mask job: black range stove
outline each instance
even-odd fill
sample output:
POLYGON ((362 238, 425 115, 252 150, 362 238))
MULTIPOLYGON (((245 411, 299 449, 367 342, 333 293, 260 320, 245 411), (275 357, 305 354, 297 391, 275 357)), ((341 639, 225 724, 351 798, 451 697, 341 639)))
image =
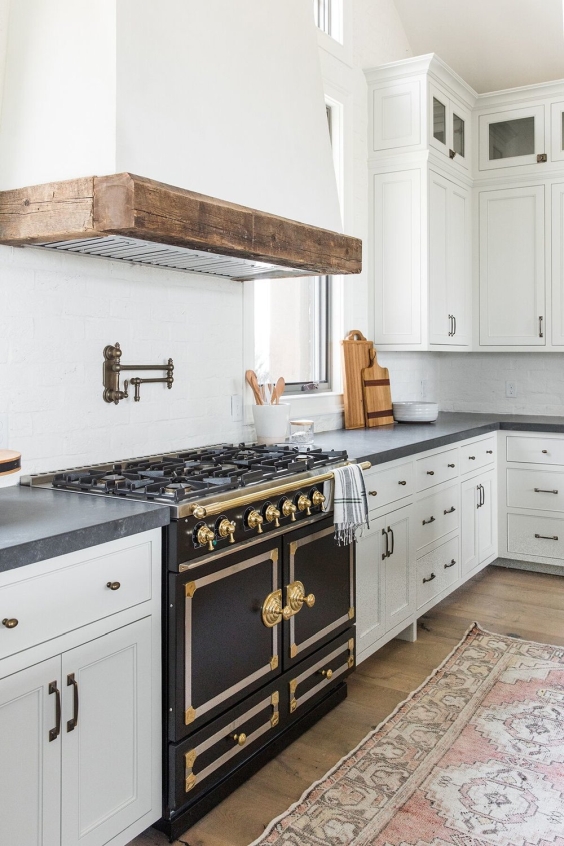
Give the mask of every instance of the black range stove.
POLYGON ((33 486, 50 486, 64 490, 165 504, 170 507, 172 523, 167 536, 166 559, 170 570, 182 569, 186 562, 248 540, 253 536, 292 527, 296 522, 322 516, 326 499, 322 483, 332 478, 332 472, 323 472, 324 468, 343 464, 347 458, 347 452, 292 445, 222 444, 206 447, 71 469, 55 473, 30 476, 26 481, 33 486))

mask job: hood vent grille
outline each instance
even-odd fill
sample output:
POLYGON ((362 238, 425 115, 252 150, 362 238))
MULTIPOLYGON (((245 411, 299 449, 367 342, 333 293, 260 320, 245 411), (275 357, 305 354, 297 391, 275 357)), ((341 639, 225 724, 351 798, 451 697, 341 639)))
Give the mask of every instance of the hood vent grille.
POLYGON ((21 246, 35 246, 230 278, 242 281, 250 279, 360 273, 362 245, 359 239, 273 215, 126 173, 103 177, 90 177, 0 192, 0 243, 21 246))
MULTIPOLYGON (((271 272, 276 272, 277 265, 196 251, 185 248, 171 247, 137 239, 113 236, 95 238, 38 243, 34 246, 106 258, 122 260, 137 264, 148 265, 230 278, 240 282, 267 276, 271 272)), ((287 268, 288 272, 298 277, 302 272, 298 269, 287 268)))

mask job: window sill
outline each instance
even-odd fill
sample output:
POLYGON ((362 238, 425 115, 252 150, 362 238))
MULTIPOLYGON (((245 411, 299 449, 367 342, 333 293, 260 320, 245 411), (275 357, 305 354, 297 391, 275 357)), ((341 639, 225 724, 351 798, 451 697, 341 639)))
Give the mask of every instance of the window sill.
POLYGON ((343 397, 342 393, 332 392, 324 392, 312 395, 309 391, 302 394, 288 394, 283 396, 282 401, 290 404, 290 419, 298 417, 315 417, 319 415, 341 413, 343 410, 343 397))

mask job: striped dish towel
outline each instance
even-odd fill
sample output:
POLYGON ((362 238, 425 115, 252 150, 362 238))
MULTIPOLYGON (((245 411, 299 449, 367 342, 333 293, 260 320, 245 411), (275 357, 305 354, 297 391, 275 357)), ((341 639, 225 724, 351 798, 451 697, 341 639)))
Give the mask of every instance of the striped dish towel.
POLYGON ((354 541, 357 531, 365 526, 369 527, 367 498, 363 472, 358 464, 351 464, 334 469, 334 510, 335 538, 339 545, 348 545, 354 541))

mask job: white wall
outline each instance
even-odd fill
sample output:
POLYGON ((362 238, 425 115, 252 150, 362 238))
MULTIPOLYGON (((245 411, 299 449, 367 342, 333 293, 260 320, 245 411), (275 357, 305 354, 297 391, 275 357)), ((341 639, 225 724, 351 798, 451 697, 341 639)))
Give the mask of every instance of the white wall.
POLYGON ((132 266, 120 262, 55 254, 40 250, 0 247, 0 414, 8 413, 9 447, 20 451, 25 472, 44 471, 229 440, 240 441, 244 436, 241 424, 230 423, 230 395, 242 392, 242 286, 232 281, 132 266), (174 384, 170 392, 165 385, 142 385, 139 404, 129 399, 116 406, 102 401, 102 367, 104 346, 119 341, 123 349, 122 363, 156 364, 174 358, 174 384))

